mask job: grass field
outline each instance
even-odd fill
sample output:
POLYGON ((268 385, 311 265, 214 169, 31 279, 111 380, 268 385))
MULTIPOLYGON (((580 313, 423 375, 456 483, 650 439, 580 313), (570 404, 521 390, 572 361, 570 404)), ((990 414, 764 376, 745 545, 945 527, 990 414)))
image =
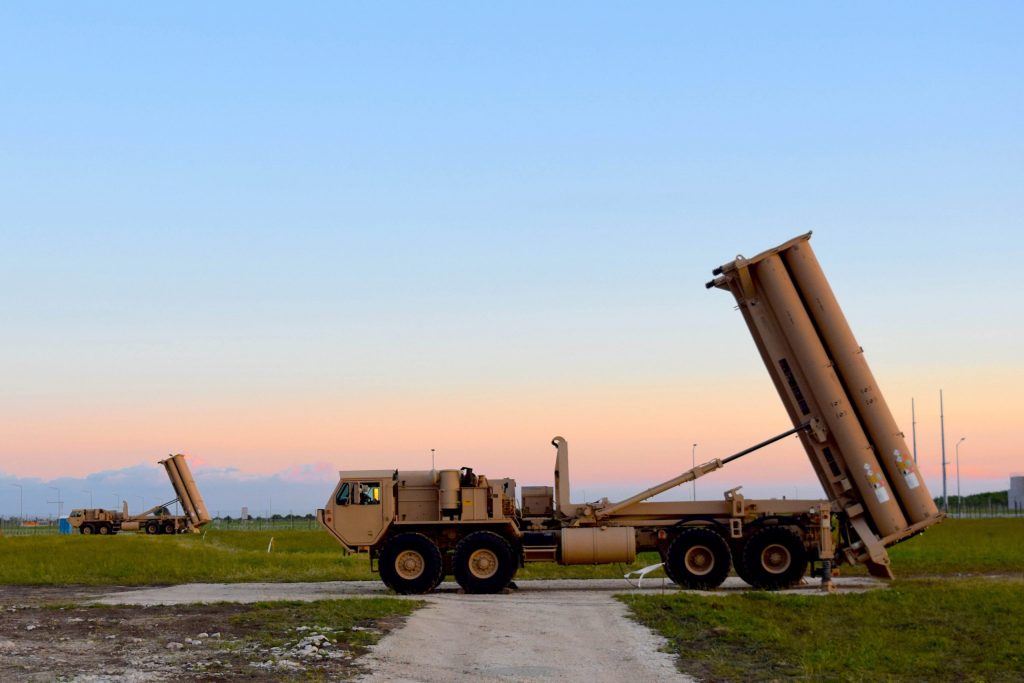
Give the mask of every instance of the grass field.
POLYGON ((706 681, 760 680, 887 681, 1018 681, 1024 679, 1024 580, 1011 578, 972 578, 968 579, 910 579, 898 581, 888 590, 826 596, 779 595, 760 592, 729 595, 700 595, 679 593, 657 596, 622 596, 635 618, 668 638, 671 650, 679 654, 684 672, 706 681))
MULTIPOLYGON (((947 521, 922 535, 890 550, 897 579, 888 590, 836 595, 783 595, 760 592, 741 594, 668 594, 621 597, 637 620, 664 635, 681 659, 684 672, 704 681, 761 680, 890 681, 1024 681, 1024 520, 1010 519, 947 521)), ((843 574, 862 574, 864 569, 843 567, 843 574)))
MULTIPOLYGON (((376 580, 366 555, 343 555, 338 545, 324 531, 209 531, 204 534, 171 537, 122 534, 113 537, 85 536, 48 536, 0 537, 0 584, 41 585, 79 584, 94 585, 137 585, 200 582, 376 580), (272 538, 273 549, 266 552, 272 538)), ((897 577, 961 574, 1022 574, 1024 570, 1024 519, 992 519, 988 520, 950 520, 890 550, 897 577)), ((659 562, 656 553, 643 554, 633 566, 613 565, 564 567, 546 563, 531 564, 520 570, 517 578, 615 578, 632 569, 659 562)), ((843 574, 864 573, 862 568, 842 567, 843 574)))
POLYGON ((282 646, 294 638, 295 628, 312 624, 327 625, 337 634, 342 635, 347 648, 360 654, 379 639, 379 632, 354 628, 367 621, 395 616, 407 616, 424 604, 424 602, 385 597, 381 598, 326 600, 311 602, 281 601, 261 602, 246 607, 245 611, 230 618, 232 623, 244 629, 247 638, 258 641, 266 647, 282 646))
MULTIPOLYGON (((890 550, 897 579, 889 589, 858 594, 816 595, 670 593, 622 596, 637 620, 662 633, 681 660, 684 671, 702 680, 776 680, 787 679, 853 681, 1018 681, 1024 676, 1024 519, 950 520, 890 550)), ((136 585, 192 582, 376 580, 365 555, 345 555, 324 531, 210 531, 203 536, 157 537, 124 534, 115 537, 51 536, 0 538, 0 584, 39 585, 136 585)), ((584 578, 619 577, 630 568, 617 565, 580 568, 533 563, 520 571, 518 578, 584 578)), ((254 637, 271 641, 280 635, 256 633, 262 624, 308 621, 311 607, 276 603, 252 612, 254 637)), ((396 612, 394 606, 365 604, 375 617, 396 612)), ((337 614, 325 618, 341 624, 347 605, 323 605, 337 614)), ((657 562, 657 555, 645 554, 632 568, 657 562)), ((843 574, 862 574, 861 568, 843 567, 843 574)))

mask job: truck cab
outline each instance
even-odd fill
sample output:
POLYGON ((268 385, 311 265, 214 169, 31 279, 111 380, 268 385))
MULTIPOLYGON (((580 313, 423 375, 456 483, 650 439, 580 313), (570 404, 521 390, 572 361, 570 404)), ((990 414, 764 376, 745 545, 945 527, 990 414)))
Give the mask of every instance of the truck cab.
POLYGON ((381 538, 388 523, 394 516, 394 490, 397 470, 360 470, 339 472, 339 480, 325 508, 318 511, 318 521, 350 551, 357 551, 373 545, 381 538))

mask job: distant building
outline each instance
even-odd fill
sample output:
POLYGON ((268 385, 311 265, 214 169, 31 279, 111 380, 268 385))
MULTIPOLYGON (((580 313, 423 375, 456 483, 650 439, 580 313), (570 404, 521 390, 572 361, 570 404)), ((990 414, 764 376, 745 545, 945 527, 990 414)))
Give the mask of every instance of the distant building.
POLYGON ((1008 493, 1008 507, 1010 510, 1019 509, 1024 509, 1024 476, 1012 476, 1010 479, 1010 487, 1008 493))

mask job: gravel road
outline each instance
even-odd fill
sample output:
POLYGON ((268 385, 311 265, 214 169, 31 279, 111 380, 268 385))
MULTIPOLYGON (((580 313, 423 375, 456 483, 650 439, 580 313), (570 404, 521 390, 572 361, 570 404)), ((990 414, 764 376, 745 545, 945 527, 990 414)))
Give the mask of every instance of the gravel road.
MULTIPOLYGON (((429 606, 414 613, 404 626, 383 638, 364 661, 371 673, 362 679, 367 683, 428 683, 466 679, 509 682, 530 681, 691 681, 677 670, 674 657, 660 651, 663 640, 626 617, 626 608, 613 595, 640 591, 650 593, 678 591, 675 585, 658 580, 648 581, 639 590, 620 580, 519 580, 519 590, 499 595, 461 595, 455 583, 443 583, 436 592, 423 597, 429 606)), ((122 591, 101 596, 94 601, 105 604, 168 605, 218 601, 307 600, 385 595, 389 592, 379 582, 328 582, 324 583, 260 584, 196 584, 122 591)), ((836 581, 837 592, 850 592, 882 587, 885 583, 868 578, 843 578, 836 581)), ((719 591, 744 591, 747 585, 731 577, 719 591)), ((811 595, 821 595, 814 583, 791 591, 811 595)))

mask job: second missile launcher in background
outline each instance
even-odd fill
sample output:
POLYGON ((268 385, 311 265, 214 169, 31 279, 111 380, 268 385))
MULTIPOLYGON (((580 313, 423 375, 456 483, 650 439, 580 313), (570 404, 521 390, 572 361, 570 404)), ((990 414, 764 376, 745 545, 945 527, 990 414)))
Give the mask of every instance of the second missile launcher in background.
POLYGON ((93 508, 72 510, 68 518, 70 525, 82 534, 112 535, 122 531, 142 531, 149 535, 187 533, 197 533, 201 527, 209 523, 211 518, 189 468, 184 455, 178 454, 158 462, 164 467, 177 497, 140 513, 130 515, 126 501, 120 511, 93 508), (180 515, 170 514, 168 507, 176 503, 180 503, 184 513, 180 515))

